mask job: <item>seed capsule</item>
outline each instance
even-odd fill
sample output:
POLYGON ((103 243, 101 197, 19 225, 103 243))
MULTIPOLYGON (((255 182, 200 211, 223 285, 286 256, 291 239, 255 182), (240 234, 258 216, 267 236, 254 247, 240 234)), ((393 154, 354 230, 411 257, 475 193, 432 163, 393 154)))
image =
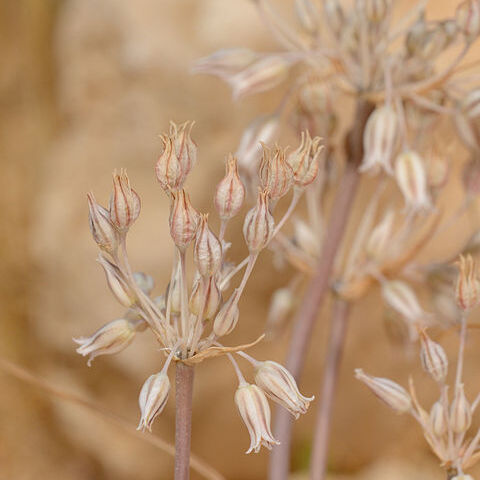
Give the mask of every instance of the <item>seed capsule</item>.
POLYGON ((368 386, 377 397, 398 413, 404 413, 410 410, 411 406, 411 397, 400 385, 388 379, 384 378, 374 377, 366 374, 360 369, 355 369, 355 377, 368 386))
POLYGON ((265 395, 260 388, 254 385, 243 383, 238 388, 235 394, 235 402, 250 435, 250 447, 246 452, 247 454, 252 452, 258 453, 262 445, 270 450, 275 445, 280 444, 273 436, 271 432, 270 425, 271 414, 269 405, 265 395))
POLYGON ((135 335, 135 329, 129 321, 125 319, 117 319, 106 324, 89 337, 81 337, 72 339, 80 346, 75 351, 83 356, 89 355, 87 364, 90 366, 95 357, 107 354, 114 354, 119 352, 126 348, 132 341, 135 335))
POLYGON ((422 332, 420 336, 421 344, 420 357, 423 368, 436 382, 444 383, 448 372, 448 358, 443 348, 437 343, 433 341, 427 336, 425 332, 422 332))
POLYGON ((209 319, 213 317, 217 311, 222 298, 221 293, 218 287, 214 275, 206 280, 198 278, 193 287, 189 303, 190 310, 193 314, 198 315, 203 311, 202 318, 205 319, 209 319))
POLYGON ((140 212, 141 206, 140 196, 131 188, 129 180, 125 170, 122 169, 118 175, 115 170, 113 174, 113 191, 110 200, 110 220, 120 232, 126 232, 138 217, 140 212))
POLYGON ((199 214, 192 206, 188 195, 184 190, 180 190, 172 195, 172 199, 169 222, 170 224, 170 234, 175 244, 179 249, 184 251, 195 237, 199 218, 199 214))
POLYGON ((194 245, 194 257, 195 263, 199 272, 202 277, 210 277, 216 273, 221 267, 223 255, 222 254, 222 247, 220 241, 210 229, 208 225, 208 215, 201 215, 200 222, 194 245))
POLYGON ((443 404, 438 400, 432 407, 429 418, 430 422, 430 426, 434 434, 438 437, 443 436, 447 431, 447 416, 443 404))
POLYGON ((139 397, 139 405, 141 412, 141 418, 137 430, 143 430, 147 429, 151 432, 151 427, 155 419, 163 410, 168 400, 170 388, 170 382, 166 372, 161 372, 150 376, 142 387, 139 397))
POLYGON ((457 264, 459 268, 459 274, 457 278, 455 293, 457 304, 462 310, 467 311, 477 306, 480 300, 480 283, 477 271, 476 264, 470 254, 465 257, 461 255, 458 263, 457 264))
POLYGON ((118 247, 118 233, 111 221, 109 212, 102 206, 96 203, 95 199, 92 193, 87 194, 89 210, 89 223, 92 236, 99 247, 109 253, 114 253, 118 247))
POLYGON ((272 151, 267 146, 263 144, 263 153, 262 160, 260 165, 259 174, 261 181, 261 185, 264 190, 268 189, 270 198, 275 199, 279 199, 287 193, 293 184, 294 174, 291 166, 286 160, 285 150, 276 145, 272 151))
POLYGON ((214 201, 217 212, 222 220, 228 220, 234 217, 240 210, 245 197, 245 188, 238 174, 237 159, 230 154, 227 161, 226 168, 226 176, 221 180, 217 186, 214 201))
POLYGON ((221 337, 227 335, 232 332, 236 325, 238 321, 239 315, 237 296, 235 292, 234 292, 231 297, 227 300, 218 313, 215 318, 213 327, 213 331, 216 336, 221 337))
POLYGON ((260 363, 256 369, 255 378, 256 383, 271 399, 284 407, 296 418, 306 413, 310 403, 315 397, 304 397, 299 391, 295 380, 289 371, 281 365, 272 361, 266 361, 260 363))
POLYGON ((301 144, 297 149, 288 156, 288 162, 293 170, 294 178, 294 182, 297 187, 304 187, 312 183, 315 179, 318 173, 319 167, 319 163, 318 159, 323 148, 320 144, 321 139, 317 136, 312 140, 308 131, 301 134, 301 144))
POLYGON ((269 211, 268 191, 263 190, 259 192, 256 206, 251 209, 246 215, 243 228, 243 233, 250 253, 257 253, 267 245, 274 231, 274 220, 269 211))
POLYGON ((465 396, 463 383, 456 390, 450 413, 450 427, 452 428, 453 432, 458 434, 465 433, 470 427, 472 420, 472 416, 471 407, 465 396))

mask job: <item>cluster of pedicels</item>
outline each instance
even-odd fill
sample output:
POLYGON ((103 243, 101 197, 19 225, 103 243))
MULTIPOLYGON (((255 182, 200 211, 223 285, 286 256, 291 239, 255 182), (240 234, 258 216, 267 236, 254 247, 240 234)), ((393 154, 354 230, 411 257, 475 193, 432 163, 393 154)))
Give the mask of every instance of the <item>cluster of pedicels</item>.
MULTIPOLYGON (((277 330, 292 310, 303 279, 313 273, 321 251, 330 204, 324 199, 335 186, 335 170, 340 168, 343 143, 340 121, 352 100, 370 102, 374 108, 363 132, 363 159, 359 169, 371 183, 376 182, 371 199, 357 228, 351 247, 344 251, 341 271, 336 271, 335 292, 349 302, 361 299, 373 284, 379 284, 387 307, 387 330, 404 341, 418 340, 418 324, 439 319, 448 324, 454 323, 458 313, 448 288, 453 272, 444 259, 431 265, 418 265, 416 261, 422 248, 455 223, 480 191, 480 90, 473 70, 479 63, 461 64, 480 34, 480 0, 466 0, 459 2, 452 16, 438 20, 427 19, 425 0, 420 2, 401 17, 394 10, 399 3, 392 0, 321 0, 294 0, 295 14, 290 18, 281 15, 270 0, 255 0, 260 16, 279 44, 279 52, 261 53, 244 48, 225 49, 198 60, 193 67, 194 72, 215 75, 230 84, 235 99, 263 92, 290 81, 289 88, 275 111, 253 121, 244 134, 237 151, 240 173, 251 182, 255 181, 261 154, 258 141, 271 142, 278 136, 285 117, 302 140, 305 150, 314 142, 309 136, 325 138, 320 171, 306 194, 307 217, 294 219, 293 236, 278 235, 272 243, 280 264, 288 262, 299 272, 297 276, 273 296, 269 324, 272 331, 277 330), (464 167, 463 182, 465 195, 447 219, 441 207, 442 195, 454 174, 451 160, 454 131, 469 150, 470 158, 464 167), (437 316, 430 316, 415 295, 419 285, 425 288, 437 316)), ((455 254, 466 253, 480 244, 478 235, 455 254)))
POLYGON ((455 297, 461 316, 460 342, 455 375, 451 387, 447 381, 448 367, 447 355, 441 345, 430 338, 424 329, 419 331, 421 344, 420 357, 423 368, 439 387, 440 395, 428 412, 419 403, 412 380, 410 379, 410 392, 391 380, 367 375, 360 368, 355 371, 356 377, 368 386, 377 397, 398 413, 407 413, 414 417, 421 427, 426 440, 448 474, 448 478, 459 480, 473 480, 471 476, 463 474, 480 460, 480 429, 473 435, 468 435, 472 422, 472 417, 480 402, 480 393, 471 404, 464 391, 463 373, 464 353, 467 331, 467 319, 470 311, 480 304, 480 278, 473 257, 460 257, 459 267, 460 271, 456 282, 455 297), (454 395, 449 395, 450 387, 454 395))
POLYGON ((242 351, 262 339, 247 345, 227 348, 220 343, 221 338, 231 333, 239 321, 239 301, 259 254, 276 235, 291 213, 306 186, 314 180, 318 169, 318 156, 300 152, 287 156, 285 150, 277 146, 271 149, 263 144, 263 156, 259 173, 259 188, 255 205, 246 213, 243 225, 243 234, 249 253, 243 261, 235 265, 226 258, 230 244, 225 239, 227 225, 241 210, 245 195, 245 188, 238 174, 236 158, 231 155, 226 159, 226 176, 217 184, 213 203, 220 219, 220 230, 217 236, 210 227, 208 215, 199 213, 192 205, 183 184, 197 159, 197 148, 190 135, 192 124, 188 122, 181 125, 171 124, 169 132, 161 136, 163 148, 155 167, 156 178, 170 201, 169 227, 175 253, 170 281, 160 296, 152 296, 154 280, 144 273, 133 272, 127 255, 126 235, 140 214, 140 197, 132 187, 125 171, 113 173, 113 190, 108 208, 99 205, 92 194, 88 194, 89 218, 92 235, 100 250, 98 261, 104 270, 109 288, 125 310, 122 318, 109 322, 89 337, 74 339, 79 345, 77 353, 89 357, 88 364, 97 356, 118 353, 129 345, 138 333, 147 330, 152 331, 167 357, 162 370, 148 378, 142 387, 139 398, 141 417, 138 429, 150 429, 154 420, 164 408, 169 395, 170 383, 167 373, 172 361, 193 365, 207 358, 225 354, 231 359, 240 383, 234 400, 251 436, 250 451, 258 452, 262 444, 268 448, 277 443, 270 430, 270 410, 267 397, 282 405, 296 417, 306 412, 311 399, 301 395, 291 374, 281 365, 272 361, 259 362, 242 351), (273 214, 276 202, 293 189, 294 202, 276 225, 273 214), (255 384, 246 382, 232 354, 241 355, 253 365, 255 372, 255 384), (190 289, 187 276, 187 252, 193 250, 194 269, 190 289), (233 278, 244 269, 243 277, 235 288, 230 288, 233 278))

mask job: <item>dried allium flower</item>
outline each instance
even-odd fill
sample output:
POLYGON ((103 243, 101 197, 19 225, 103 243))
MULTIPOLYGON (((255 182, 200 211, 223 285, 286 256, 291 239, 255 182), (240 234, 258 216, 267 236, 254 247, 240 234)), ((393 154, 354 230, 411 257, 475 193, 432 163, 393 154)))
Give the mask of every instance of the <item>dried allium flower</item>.
POLYGON ((92 193, 87 194, 89 210, 89 223, 92 235, 98 246, 103 250, 111 254, 117 250, 119 240, 117 231, 111 221, 109 212, 102 206, 96 203, 95 199, 92 193))
POLYGON ((288 156, 288 162, 293 170, 295 187, 304 187, 312 183, 315 179, 318 173, 319 167, 318 158, 323 148, 320 144, 321 139, 317 136, 312 140, 308 131, 301 134, 301 144, 297 149, 288 156))
POLYGON ((476 264, 470 254, 465 257, 461 255, 458 263, 459 273, 456 284, 456 290, 455 292, 457 304, 462 310, 467 311, 477 306, 480 300, 480 283, 476 266, 476 264))
POLYGON ((454 432, 458 434, 465 433, 470 427, 472 420, 472 412, 471 407, 465 396, 463 383, 456 387, 455 393, 450 412, 450 416, 449 420, 450 426, 454 432))
POLYGON ((264 190, 268 190, 269 197, 276 200, 285 195, 290 189, 293 183, 294 177, 294 173, 289 163, 286 159, 286 154, 285 150, 276 145, 272 151, 267 146, 263 144, 263 154, 259 172, 262 187, 264 190))
POLYGON ((355 377, 367 385, 377 397, 398 413, 403 413, 408 412, 411 408, 411 397, 400 385, 388 379, 384 378, 374 377, 366 374, 360 369, 355 369, 355 377))
POLYGON ((118 301, 124 306, 128 308, 132 306, 135 301, 135 296, 120 268, 109 260, 102 254, 100 254, 98 260, 105 272, 108 286, 118 301))
POLYGON ((127 347, 132 341, 135 335, 135 329, 131 323, 125 319, 117 319, 106 324, 89 337, 81 337, 72 339, 80 346, 75 351, 83 356, 89 356, 87 363, 89 367, 96 356, 118 353, 127 347))
POLYGON ((166 373, 163 371, 159 373, 151 375, 145 382, 142 387, 139 397, 139 403, 141 414, 140 421, 137 430, 143 430, 147 429, 151 432, 151 427, 155 419, 163 410, 168 400, 170 388, 170 382, 166 373))
POLYGON ((113 177, 113 191, 110 200, 110 219, 120 232, 126 232, 139 216, 141 205, 140 196, 131 188, 129 180, 125 170, 120 170, 120 174, 114 172, 113 177))
POLYGON ((267 245, 274 231, 274 220, 269 210, 268 191, 259 191, 257 202, 256 206, 251 209, 246 215, 243 228, 243 233, 249 250, 252 254, 257 253, 267 245))
POLYGON ((213 327, 213 331, 216 336, 221 337, 227 335, 232 332, 236 325, 238 321, 239 315, 239 310, 237 305, 238 301, 238 297, 235 292, 223 305, 218 313, 215 318, 213 327))
POLYGON ((427 189, 427 178, 425 169, 422 158, 415 151, 405 151, 398 155, 395 162, 395 177, 398 185, 405 199, 406 207, 415 211, 418 210, 431 208, 431 201, 427 189))
POLYGON ((172 195, 172 199, 169 222, 170 224, 170 232, 176 246, 181 250, 185 250, 195 237, 199 219, 199 214, 190 203, 190 199, 185 190, 180 190, 172 195))
POLYGON ((161 136, 161 138, 163 145, 163 150, 157 161, 155 168, 156 177, 162 187, 166 192, 179 190, 182 187, 186 177, 185 177, 181 163, 175 152, 174 141, 169 135, 165 134, 161 136))
POLYGON ((443 404, 441 401, 435 402, 430 411, 429 419, 430 423, 430 427, 435 435, 439 437, 443 436, 447 432, 448 426, 448 417, 443 404))
POLYGON ((182 124, 178 125, 173 122, 170 122, 170 136, 173 141, 173 145, 175 153, 180 163, 184 178, 186 178, 195 164, 197 159, 197 147, 195 142, 191 138, 190 134, 194 124, 194 122, 187 121, 182 124))
POLYGON ((210 277, 216 273, 220 269, 223 259, 221 242, 208 226, 208 215, 201 215, 200 222, 197 233, 194 246, 194 258, 198 271, 202 277, 210 277))
POLYGON ((279 443, 273 436, 270 429, 270 420, 271 416, 268 402, 262 390, 255 385, 243 383, 238 388, 235 394, 235 402, 242 418, 249 432, 251 441, 249 449, 246 452, 247 454, 253 452, 258 453, 262 445, 268 449, 279 443))
POLYGON ((309 406, 309 404, 315 397, 305 397, 299 392, 298 387, 293 377, 287 369, 278 363, 271 361, 265 361, 258 364, 256 369, 255 380, 256 384, 273 400, 285 408, 297 419, 301 414, 305 414, 309 406))
POLYGON ((431 340, 425 332, 422 332, 420 336, 421 342, 421 347, 420 356, 422 365, 424 370, 437 382, 443 383, 445 381, 448 371, 448 360, 444 349, 437 343, 431 340))
POLYGON ((201 315, 202 318, 207 319, 213 318, 218 309, 222 299, 222 296, 214 276, 204 279, 198 278, 193 287, 189 303, 190 311, 196 315, 201 315))
POLYGON ((236 158, 230 154, 226 163, 226 176, 221 180, 217 186, 214 201, 215 206, 221 220, 228 220, 234 217, 240 210, 245 197, 245 188, 238 174, 237 163, 236 158))

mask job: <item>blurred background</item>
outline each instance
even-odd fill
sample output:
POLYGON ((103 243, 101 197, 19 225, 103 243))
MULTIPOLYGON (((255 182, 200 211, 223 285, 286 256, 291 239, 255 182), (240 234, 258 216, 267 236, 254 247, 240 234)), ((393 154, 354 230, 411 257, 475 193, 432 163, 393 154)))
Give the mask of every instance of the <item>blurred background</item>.
MULTIPOLYGON (((221 48, 239 46, 270 52, 277 47, 257 17, 252 1, 238 0, 0 0, 0 157, 1 165, 0 212, 0 357, 18 363, 39 378, 89 399, 136 425, 138 421, 138 393, 145 378, 159 370, 163 359, 151 334, 140 335, 122 354, 97 358, 90 369, 76 351, 71 337, 86 335, 123 313, 105 286, 104 275, 95 259, 97 251, 88 229, 86 195, 91 189, 102 204, 108 202, 113 168, 126 167, 133 185, 143 198, 142 214, 129 235, 130 259, 135 269, 154 275, 159 293, 169 280, 172 250, 168 232, 168 202, 155 180, 153 167, 161 145, 158 135, 168 128, 168 121, 196 120, 193 136, 199 147, 199 160, 187 185, 196 209, 213 211, 211 192, 222 176, 224 155, 235 150, 243 129, 256 115, 273 110, 281 95, 276 91, 234 103, 227 87, 217 79, 188 74, 192 60, 221 48)), ((0 371, 0 479, 135 479, 139 480, 172 478, 172 457, 119 428, 102 416, 0 371)), ((355 307, 338 391, 333 428, 330 467, 333 479, 417 479, 444 478, 412 419, 393 415, 352 377, 355 366, 406 384, 410 372, 415 376, 422 399, 428 406, 437 394, 414 356, 389 343, 381 322, 383 306, 376 291, 355 307)), ((266 478, 267 453, 245 456, 249 440, 232 399, 237 384, 230 363, 223 357, 202 363, 196 373, 192 450, 230 480, 258 480, 266 478)), ((250 342, 263 332, 271 292, 287 283, 289 270, 273 275, 272 255, 267 252, 262 257, 241 303, 241 323, 227 341, 231 345, 250 342)), ((318 322, 301 388, 306 395, 317 394, 326 339, 326 321, 318 322)), ((307 466, 315 406, 296 423, 293 459, 298 479, 307 466)), ((446 240, 427 253, 429 258, 450 254, 477 224, 474 212, 464 216, 446 240)), ((251 349, 258 359, 283 360, 288 338, 288 329, 276 339, 251 349)), ((478 333, 473 332, 467 354, 466 378, 477 379, 468 386, 480 390, 478 333)), ((155 434, 171 443, 174 437, 174 403, 172 398, 154 426, 155 434)), ((452 0, 434 0, 432 15, 453 14, 452 0)), ((456 333, 447 331, 441 338, 452 356, 456 350, 456 333)), ((234 244, 231 256, 239 261, 246 253, 242 240, 234 244)), ((238 221, 226 236, 233 239, 240 236, 241 226, 238 221)), ((465 155, 460 148, 455 162, 461 165, 465 155)), ((292 6, 286 1, 279 2, 290 12, 292 6)), ((327 317, 330 305, 325 306, 321 316, 327 317)), ((458 195, 460 185, 454 185, 452 195, 458 195)), ((408 8, 413 1, 398 2, 408 8)))

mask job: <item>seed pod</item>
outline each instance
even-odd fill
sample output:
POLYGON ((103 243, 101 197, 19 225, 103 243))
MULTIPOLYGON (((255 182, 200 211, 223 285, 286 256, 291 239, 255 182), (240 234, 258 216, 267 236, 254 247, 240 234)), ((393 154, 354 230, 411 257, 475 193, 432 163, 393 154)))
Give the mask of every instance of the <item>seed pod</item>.
POLYGON ((301 134, 301 144, 297 149, 288 156, 288 162, 293 170, 295 187, 304 187, 312 183, 318 174, 319 166, 318 158, 323 148, 320 144, 321 139, 317 136, 312 140, 308 131, 301 134))
POLYGON ((250 253, 257 253, 267 245, 273 234, 274 230, 274 220, 269 211, 268 191, 259 191, 256 207, 255 205, 246 215, 243 227, 243 233, 250 253))
POLYGON ((434 434, 438 437, 442 437, 447 431, 447 416, 443 404, 438 400, 432 407, 429 418, 431 428, 434 434))
POLYGON ((177 126, 174 122, 170 122, 170 136, 173 141, 173 145, 176 156, 181 166, 181 169, 183 176, 184 181, 197 161, 197 147, 195 142, 190 137, 194 122, 187 121, 177 126))
POLYGON ((437 382, 442 383, 445 381, 448 371, 448 358, 443 348, 437 343, 433 341, 427 336, 425 332, 421 332, 420 336, 421 344, 420 357, 423 369, 437 382))
POLYGON ((154 279, 149 275, 142 272, 135 272, 133 275, 135 282, 140 289, 141 290, 146 294, 149 295, 153 289, 154 287, 154 279))
POLYGON ((81 337, 72 339, 80 345, 75 351, 83 356, 89 355, 87 364, 90 366, 95 357, 107 354, 114 354, 119 352, 126 348, 132 341, 135 335, 135 329, 129 321, 125 319, 117 319, 106 324, 89 337, 81 337))
POLYGON ((480 87, 469 92, 461 102, 454 118, 458 134, 468 148, 474 151, 480 151, 480 87))
POLYGON ((355 377, 369 387, 376 396, 391 408, 398 413, 404 413, 410 410, 411 406, 411 397, 400 385, 388 379, 384 378, 375 377, 365 374, 362 369, 355 369, 355 377))
POLYGON ((426 314, 423 311, 414 292, 406 283, 396 280, 392 281, 387 281, 382 284, 382 295, 387 304, 410 321, 416 322, 426 314))
POLYGON ((465 257, 462 254, 458 263, 459 273, 457 279, 455 293, 457 304, 461 310, 467 311, 477 306, 480 300, 480 283, 477 271, 476 264, 470 254, 465 257))
POLYGON ((113 177, 113 191, 110 200, 110 220, 120 232, 126 232, 138 217, 140 212, 141 206, 140 196, 131 188, 129 180, 125 170, 122 169, 118 175, 114 170, 113 177))
POLYGON ((264 190, 268 189, 269 196, 273 199, 279 199, 287 193, 293 184, 293 177, 294 173, 291 166, 286 160, 286 154, 285 150, 276 145, 272 151, 263 143, 263 153, 259 171, 261 185, 264 190))
POLYGON ((222 49, 208 56, 196 60, 192 68, 192 73, 201 73, 225 77, 237 73, 250 65, 259 56, 254 52, 245 48, 231 48, 229 49, 222 49))
POLYGON ((472 416, 471 407, 465 396, 463 383, 456 389, 450 412, 450 426, 454 433, 461 434, 466 432, 470 427, 472 420, 472 416))
POLYGON ((141 418, 137 430, 143 430, 147 429, 151 432, 151 427, 155 419, 163 410, 168 400, 170 388, 170 382, 166 372, 161 372, 150 376, 142 387, 139 397, 139 404, 141 412, 141 418))
POLYGON ((405 199, 406 208, 409 208, 415 211, 431 208, 431 201, 427 189, 427 180, 426 173, 422 158, 415 151, 405 151, 397 156, 395 164, 395 179, 405 199))
POLYGON ((460 30, 466 38, 467 42, 471 42, 475 40, 480 33, 480 2, 477 0, 466 0, 457 7, 455 18, 457 24, 460 30))
POLYGON ((239 315, 237 296, 235 291, 230 298, 223 305, 218 313, 215 318, 213 327, 213 331, 216 336, 221 337, 227 335, 232 332, 236 325, 238 321, 239 315))
POLYGON ((188 195, 184 190, 180 190, 172 195, 172 199, 169 222, 170 224, 170 233, 175 244, 181 251, 184 251, 195 237, 199 218, 199 214, 192 206, 188 195))
POLYGON ((100 253, 98 261, 103 268, 105 273, 108 286, 118 301, 125 307, 130 308, 135 302, 135 295, 130 288, 121 270, 113 263, 100 253))
POLYGON ((255 382, 267 395, 271 399, 285 408, 296 418, 307 412, 310 403, 315 397, 306 397, 301 394, 295 380, 289 371, 281 365, 272 361, 266 361, 261 363, 256 367, 255 378, 255 382))
POLYGON ((208 225, 208 215, 201 215, 200 222, 195 240, 194 251, 194 260, 201 277, 209 277, 215 274, 221 267, 223 255, 222 254, 222 247, 220 241, 210 229, 208 225))
POLYGON ((159 157, 155 166, 155 170, 156 176, 163 190, 167 192, 175 191, 181 188, 185 180, 185 177, 182 166, 175 152, 175 149, 173 143, 173 138, 165 134, 161 136, 161 138, 163 145, 163 151, 159 157))
POLYGON ((289 69, 291 65, 291 61, 281 56, 275 55, 268 55, 255 62, 240 72, 227 78, 233 91, 233 98, 237 100, 243 97, 269 90, 279 84, 286 79, 289 69))
POLYGON ((306 32, 313 34, 317 32, 319 24, 318 12, 315 6, 311 0, 295 0, 294 6, 296 15, 301 25, 306 32))
POLYGON ((375 261, 382 259, 389 249, 392 236, 393 227, 395 215, 395 211, 392 209, 388 209, 380 223, 374 227, 366 243, 366 253, 369 258, 375 261))
POLYGON ((228 220, 234 217, 240 210, 245 197, 245 188, 238 174, 237 159, 230 154, 227 160, 226 167, 226 176, 221 180, 217 186, 214 201, 217 212, 222 220, 228 220))
POLYGON ((218 287, 214 275, 206 280, 198 278, 193 287, 189 303, 190 311, 195 315, 199 315, 203 311, 202 318, 205 319, 209 319, 213 317, 217 311, 222 298, 221 293, 218 287))
POLYGON ((109 212, 102 206, 96 203, 93 193, 89 193, 87 196, 89 211, 89 223, 91 232, 94 240, 101 249, 111 254, 117 250, 118 246, 118 233, 111 221, 109 212))
POLYGON ((253 452, 258 453, 262 445, 270 450, 275 445, 280 444, 273 436, 271 432, 270 425, 271 414, 269 405, 265 395, 260 388, 254 385, 243 383, 238 388, 235 394, 235 402, 250 435, 250 447, 246 452, 247 454, 253 452))
POLYGON ((375 109, 368 119, 366 125, 363 138, 364 150, 364 156, 362 164, 360 168, 361 171, 376 171, 381 167, 388 173, 392 173, 392 169, 390 163, 397 143, 398 133, 398 124, 397 115, 391 106, 384 105, 375 109))

